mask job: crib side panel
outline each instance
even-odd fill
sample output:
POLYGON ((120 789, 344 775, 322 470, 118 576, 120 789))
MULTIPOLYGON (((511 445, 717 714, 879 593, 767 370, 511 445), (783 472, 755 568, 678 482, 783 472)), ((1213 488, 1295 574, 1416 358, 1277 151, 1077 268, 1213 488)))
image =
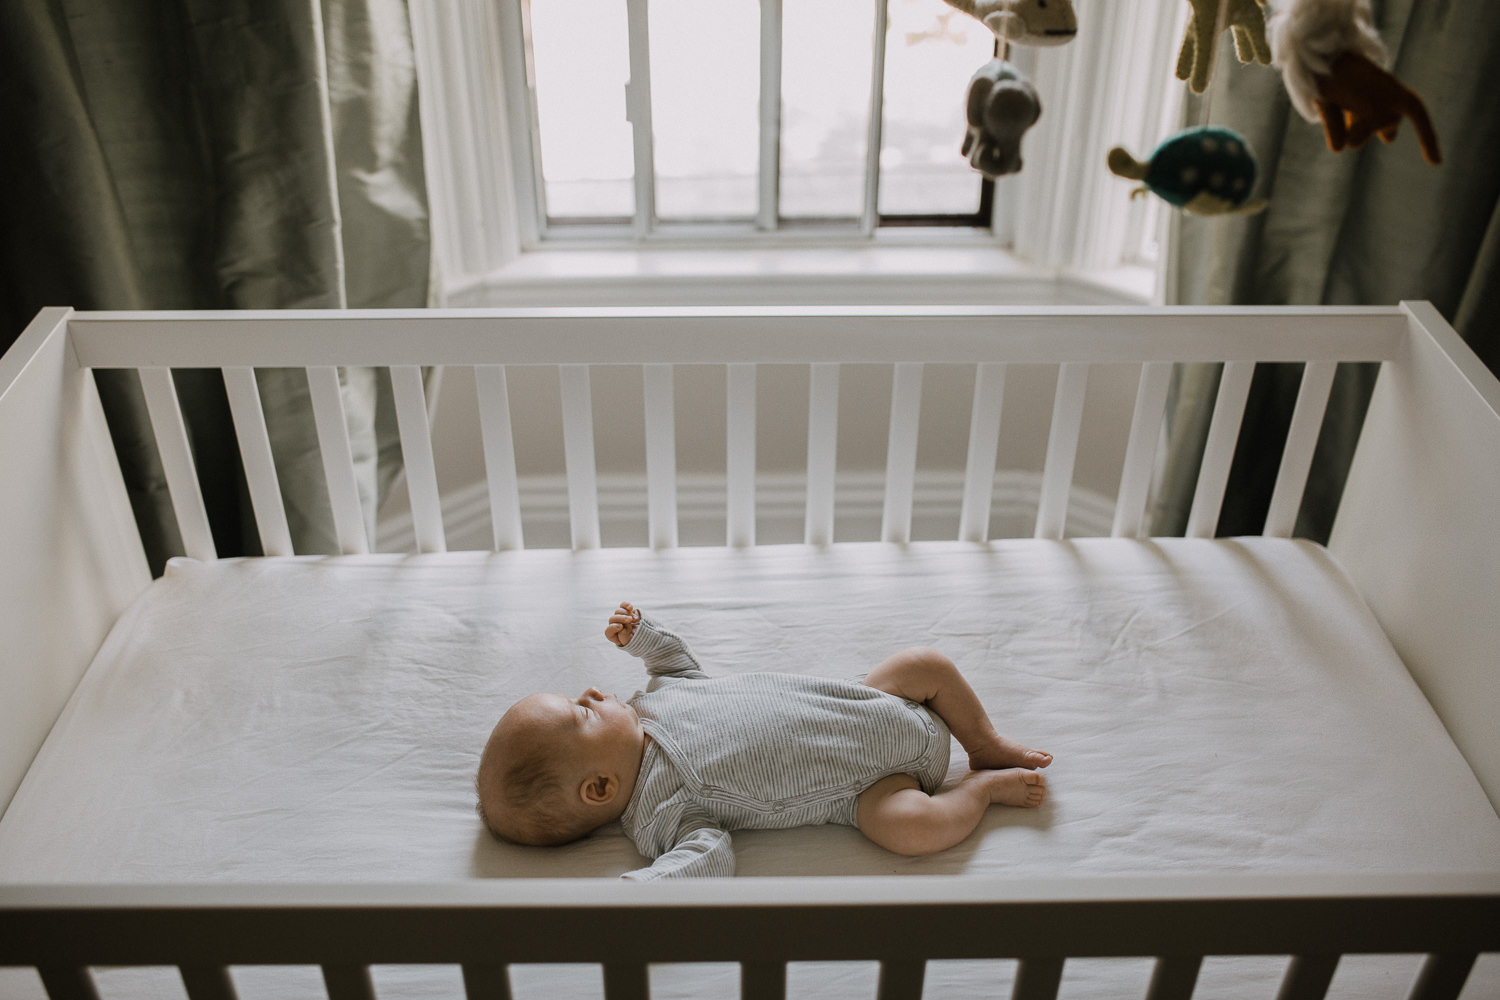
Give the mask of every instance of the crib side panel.
POLYGON ((7 806, 39 747, 75 685, 122 609, 151 581, 93 378, 76 363, 68 338, 68 309, 48 309, 39 314, 0 362, 0 539, 0 741, 0 810, 7 806))
POLYGON ((1406 356, 1381 370, 1329 547, 1350 574, 1476 774, 1492 803, 1500 812, 1500 613, 1500 384, 1430 304, 1408 304, 1411 328, 1406 356))

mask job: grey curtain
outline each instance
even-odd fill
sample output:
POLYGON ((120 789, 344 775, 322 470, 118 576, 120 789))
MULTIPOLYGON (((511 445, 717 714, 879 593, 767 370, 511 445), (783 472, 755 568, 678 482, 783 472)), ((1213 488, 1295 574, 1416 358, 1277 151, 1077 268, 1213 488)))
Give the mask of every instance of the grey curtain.
MULTIPOLYGON (((5 193, 0 218, 0 345, 8 345, 42 305, 90 309, 422 307, 428 303, 429 233, 411 32, 405 0, 5 0, 0 5, 0 102, 7 126, 0 162, 5 193)), ((297 552, 337 551, 304 374, 300 370, 266 369, 257 375, 297 552)), ((221 377, 207 372, 177 372, 177 382, 219 554, 259 552, 221 377)), ((153 571, 182 549, 138 385, 132 373, 100 373, 99 385, 153 571)), ((340 372, 367 526, 400 464, 389 385, 372 369, 340 372)))
MULTIPOLYGON (((1268 211, 1245 219, 1178 219, 1168 300, 1196 304, 1392 304, 1404 299, 1429 299, 1494 371, 1500 369, 1500 99, 1500 5, 1483 0, 1375 0, 1376 21, 1393 59, 1392 71, 1423 97, 1440 136, 1444 163, 1436 168, 1423 162, 1409 121, 1391 146, 1373 140, 1363 151, 1328 152, 1321 129, 1298 116, 1286 98, 1278 71, 1238 64, 1228 48, 1220 50, 1216 80, 1206 96, 1208 116, 1245 134, 1258 154, 1268 211)), ((1258 366, 1217 533, 1258 533, 1262 528, 1300 378, 1300 366, 1258 366)), ((1167 459, 1158 487, 1152 531, 1180 535, 1185 525, 1219 373, 1215 366, 1184 366, 1174 377, 1167 459)), ((1375 375, 1370 366, 1340 366, 1296 534, 1326 541, 1375 375)))

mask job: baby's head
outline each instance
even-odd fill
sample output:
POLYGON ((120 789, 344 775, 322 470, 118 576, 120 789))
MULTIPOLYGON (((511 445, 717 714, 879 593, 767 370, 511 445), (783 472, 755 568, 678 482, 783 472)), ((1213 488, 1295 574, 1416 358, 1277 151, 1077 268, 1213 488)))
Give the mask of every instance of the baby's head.
POLYGON ((645 734, 635 709, 591 687, 573 701, 556 694, 535 694, 515 704, 497 723, 483 751, 477 776, 478 810, 489 831, 507 840, 532 845, 556 845, 573 841, 622 814, 634 788, 644 749, 645 734))

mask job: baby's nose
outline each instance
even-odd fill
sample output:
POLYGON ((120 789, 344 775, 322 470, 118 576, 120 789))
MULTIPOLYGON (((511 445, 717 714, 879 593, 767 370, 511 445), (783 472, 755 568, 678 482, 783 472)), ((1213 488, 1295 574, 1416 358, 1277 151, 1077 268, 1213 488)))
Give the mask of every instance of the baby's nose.
POLYGON ((600 690, 592 686, 585 690, 584 697, 594 701, 604 700, 605 696, 600 690))

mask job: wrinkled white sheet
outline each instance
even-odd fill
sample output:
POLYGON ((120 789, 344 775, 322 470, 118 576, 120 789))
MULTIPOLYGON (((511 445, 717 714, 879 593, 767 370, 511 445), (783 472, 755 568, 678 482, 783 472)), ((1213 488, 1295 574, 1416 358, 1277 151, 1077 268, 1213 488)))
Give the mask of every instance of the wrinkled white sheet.
MULTIPOLYGON (((900 859, 843 827, 735 833, 739 875, 837 874, 1074 875, 1223 872, 1495 871, 1500 868, 1500 823, 1461 756, 1347 579, 1323 549, 1302 542, 1093 539, 797 548, 564 551, 176 562, 121 619, 55 727, 0 825, 0 881, 417 880, 510 876, 612 876, 643 863, 616 827, 564 848, 520 849, 490 839, 474 814, 473 769, 490 726, 509 703, 537 689, 574 694, 591 683, 626 696, 645 683, 641 665, 602 638, 606 616, 621 598, 633 601, 687 636, 709 671, 771 670, 857 676, 903 645, 934 644, 960 663, 1002 731, 1054 753, 1049 802, 1036 812, 994 808, 970 840, 934 858, 900 859)), ((929 996, 970 988, 1003 995, 1007 965, 936 963, 929 973, 929 996)), ((1120 995, 1142 995, 1150 966, 1070 962, 1064 990, 1120 980, 1120 995)), ((668 995, 733 992, 733 970, 657 970, 668 995)), ((1285 960, 1229 962, 1226 984, 1201 995, 1230 995, 1249 969, 1273 990, 1285 960)), ((815 995, 860 995, 859 978, 811 969, 793 970, 815 995)), ((429 995, 408 969, 387 976, 392 995, 429 995)), ((1402 996, 1416 968, 1415 958, 1377 975, 1402 996)), ((578 970, 579 995, 599 995, 597 970, 578 970)), ((573 995, 555 975, 532 995, 573 995)), ((266 970, 243 970, 247 995, 266 970)), ((523 997, 530 970, 515 979, 523 997)))

